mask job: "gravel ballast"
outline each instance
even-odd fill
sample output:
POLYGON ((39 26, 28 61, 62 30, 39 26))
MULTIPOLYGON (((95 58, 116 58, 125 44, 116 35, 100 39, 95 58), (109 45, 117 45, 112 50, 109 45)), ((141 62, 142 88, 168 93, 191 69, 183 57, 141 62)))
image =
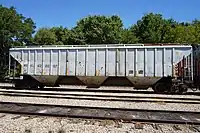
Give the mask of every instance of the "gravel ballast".
MULTIPOLYGON (((71 132, 84 133, 130 133, 134 132, 139 133, 146 133, 157 132, 155 133, 168 132, 178 133, 187 132, 200 132, 200 126, 196 127, 188 125, 181 125, 159 124, 155 124, 125 123, 109 120, 93 120, 89 119, 67 118, 45 117, 40 116, 32 117, 10 114, 6 114, 0 113, 0 121, 1 119, 0 128, 0 132, 3 133, 29 133, 59 133, 71 132)), ((74 99, 60 98, 44 98, 38 97, 16 96, 6 96, 4 92, 0 92, 0 102, 14 102, 27 103, 40 104, 63 105, 79 106, 98 107, 120 108, 139 109, 161 110, 180 111, 191 111, 200 112, 200 104, 171 103, 157 102, 133 102, 119 101, 115 101, 87 100, 74 99)), ((193 98, 200 99, 200 96, 186 95, 167 95, 147 94, 125 93, 111 93, 93 92, 89 92, 65 91, 61 91, 56 94, 78 94, 85 95, 83 94, 92 95, 105 95, 128 96, 138 96, 145 97, 143 96, 156 97, 163 97, 186 98, 193 98)), ((22 90, 18 90, 18 92, 36 92, 41 94, 46 92, 51 93, 55 93, 55 91, 42 91, 22 90)), ((10 89, 6 90, 1 88, 0 91, 14 91, 10 89)))
MULTIPOLYGON (((2 95, 6 93, 1 91, 5 91, 9 93, 12 91, 17 92, 23 93, 24 92, 34 92, 43 94, 44 93, 61 94, 72 94, 90 95, 91 98, 93 94, 94 95, 102 95, 123 96, 128 96, 149 97, 158 97, 185 98, 189 98, 198 99, 199 101, 200 97, 199 96, 187 95, 166 95, 150 94, 146 94, 126 93, 112 93, 92 92, 86 92, 68 91, 70 92, 64 91, 50 91, 26 90, 17 90, 7 89, 9 90, 4 89, 0 89, 0 97, 0 101, 5 102, 11 102, 32 103, 42 104, 61 105, 65 105, 80 106, 99 107, 120 108, 127 108, 140 109, 161 110, 183 111, 194 111, 199 112, 200 110, 200 104, 196 104, 178 103, 174 103, 154 102, 132 102, 120 101, 100 100, 92 100, 78 99, 58 98, 48 98, 38 97, 18 96, 8 96, 2 95)), ((159 100, 160 99, 156 100, 159 101, 159 100)))
POLYGON ((74 118, 76 119, 65 118, 47 117, 37 116, 39 117, 31 116, 24 116, 9 114, 4 114, 0 113, 0 117, 1 121, 0 126, 0 132, 3 133, 14 133, 12 132, 19 133, 67 133, 71 132, 78 133, 133 133, 131 132, 140 133, 149 133, 154 132, 159 133, 168 132, 179 133, 186 132, 188 133, 193 132, 197 132, 200 130, 200 126, 183 125, 161 124, 150 123, 146 124, 140 123, 126 123, 117 121, 107 120, 100 120, 82 119, 74 118))
POLYGON ((151 102, 134 102, 116 101, 111 101, 89 100, 78 100, 74 99, 50 98, 29 97, 9 96, 5 96, 1 95, 0 97, 0 101, 3 102, 14 102, 40 104, 62 105, 81 106, 96 107, 100 107, 119 108, 125 108, 142 109, 159 110, 163 110, 182 111, 194 111, 199 112, 200 110, 200 104, 188 104, 170 103, 166 103, 160 102, 155 103, 151 102))

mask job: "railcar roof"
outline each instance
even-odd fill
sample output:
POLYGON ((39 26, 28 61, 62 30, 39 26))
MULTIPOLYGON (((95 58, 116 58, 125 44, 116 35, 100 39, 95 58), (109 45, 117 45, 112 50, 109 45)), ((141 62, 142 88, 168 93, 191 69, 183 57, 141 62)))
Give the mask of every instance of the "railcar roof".
POLYGON ((185 45, 173 44, 167 45, 169 44, 163 45, 152 45, 136 44, 98 44, 96 45, 50 45, 34 46, 23 46, 10 48, 10 50, 28 50, 45 49, 99 49, 110 48, 108 49, 113 48, 171 48, 188 47, 193 47, 190 45, 185 45))

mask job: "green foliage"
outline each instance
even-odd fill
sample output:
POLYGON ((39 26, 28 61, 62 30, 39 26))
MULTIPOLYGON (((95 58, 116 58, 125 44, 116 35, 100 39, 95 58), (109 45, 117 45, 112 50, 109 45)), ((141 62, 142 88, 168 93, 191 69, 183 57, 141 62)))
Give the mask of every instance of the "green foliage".
POLYGON ((53 44, 56 45, 75 45, 82 44, 80 45, 89 44, 114 44, 123 43, 127 44, 140 43, 200 43, 200 21, 195 20, 191 23, 177 22, 172 19, 164 19, 162 15, 160 14, 149 13, 144 15, 141 19, 137 21, 137 23, 133 25, 129 28, 123 28, 123 23, 119 16, 114 15, 109 17, 98 15, 90 16, 83 18, 77 22, 77 25, 71 29, 63 28, 62 26, 58 27, 54 27, 47 29, 43 33, 39 30, 36 35, 34 39, 39 45, 53 44))
POLYGON ((197 20, 196 20, 191 23, 185 23, 183 22, 179 23, 172 19, 164 19, 161 14, 156 14, 150 13, 143 16, 142 19, 137 21, 137 24, 133 25, 131 28, 132 31, 139 40, 139 42, 144 43, 200 43, 200 22, 197 20))
POLYGON ((135 36, 134 32, 129 29, 124 29, 122 32, 122 36, 120 42, 120 43, 125 44, 133 44, 138 43, 139 39, 135 36))
POLYGON ((55 38, 54 45, 64 45, 63 42, 64 42, 64 38, 63 38, 65 34, 65 30, 62 26, 60 27, 53 27, 50 29, 49 29, 52 34, 54 34, 56 39, 55 38))
POLYGON ((8 62, 8 51, 9 47, 14 46, 18 46, 25 45, 32 42, 32 34, 34 33, 35 25, 35 24, 31 18, 27 18, 25 17, 21 14, 17 13, 16 9, 13 7, 8 8, 1 5, 0 6, 0 58, 1 62, 0 67, 0 77, 1 79, 3 74, 7 71, 8 67, 7 68, 8 62))
POLYGON ((87 44, 104 44, 115 43, 119 43, 120 41, 121 36, 121 32, 123 28, 123 24, 121 19, 117 16, 105 17, 107 16, 100 16, 94 15, 96 16, 89 16, 80 20, 77 24, 77 25, 74 29, 75 33, 78 33, 79 39, 82 39, 82 42, 84 42, 87 44))
POLYGON ((75 30, 70 30, 66 28, 60 27, 52 27, 50 30, 54 32, 56 36, 57 40, 55 44, 58 45, 72 45, 79 44, 83 44, 79 39, 81 36, 79 33, 74 31, 75 30))
POLYGON ((164 19, 163 19, 161 14, 155 14, 151 13, 143 16, 142 19, 137 21, 137 24, 133 25, 133 27, 131 29, 135 34, 137 38, 138 36, 139 42, 148 43, 154 43, 163 42, 166 35, 170 29, 171 27, 170 22, 164 19))
POLYGON ((57 40, 57 38, 55 32, 54 32, 47 28, 40 28, 36 34, 34 38, 34 42, 37 44, 44 45, 55 45, 55 44, 57 40))
POLYGON ((193 33, 194 42, 192 43, 200 43, 200 21, 199 20, 195 20, 192 22, 192 26, 193 28, 191 32, 193 33))
POLYGON ((20 14, 19 15, 14 7, 7 8, 0 5, 0 26, 1 46, 4 45, 4 46, 11 45, 22 45, 26 43, 29 43, 32 37, 33 32, 34 34, 35 24, 31 18, 26 18, 20 14))

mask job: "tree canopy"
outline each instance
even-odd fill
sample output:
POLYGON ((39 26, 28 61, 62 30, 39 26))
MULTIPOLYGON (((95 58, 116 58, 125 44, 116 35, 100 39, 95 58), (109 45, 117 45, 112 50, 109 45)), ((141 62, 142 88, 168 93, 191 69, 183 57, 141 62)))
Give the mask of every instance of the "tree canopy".
POLYGON ((34 38, 34 42, 38 44, 48 45, 52 45, 56 43, 57 39, 57 37, 55 31, 53 31, 47 28, 41 28, 37 33, 34 38))
POLYGON ((32 34, 34 33, 34 29, 36 28, 35 24, 31 18, 27 18, 17 12, 15 8, 13 7, 8 8, 1 5, 0 6, 0 61, 1 59, 0 68, 0 77, 6 72, 8 63, 7 64, 8 58, 8 48, 12 46, 26 45, 27 44, 32 42, 33 41, 33 37, 32 34))
POLYGON ((25 17, 21 14, 17 13, 16 9, 13 7, 7 8, 0 5, 0 35, 1 49, 3 45, 23 45, 32 41, 32 35, 35 31, 33 30, 36 28, 35 24, 31 18, 27 18, 25 17))
POLYGON ((78 21, 76 25, 70 29, 63 26, 51 27, 48 28, 44 27, 39 28, 34 36, 36 25, 31 18, 27 18, 21 14, 17 12, 14 7, 10 7, 10 8, 0 5, 0 38, 1 52, 4 47, 10 46, 27 45, 35 44, 40 45, 62 45, 95 44, 104 44, 133 43, 200 43, 200 21, 196 19, 191 22, 178 22, 171 18, 166 20, 161 14, 152 13, 144 14, 138 22, 127 28, 125 28, 122 21, 120 17, 116 15, 107 16, 103 15, 98 15, 88 16, 83 18, 78 21))
POLYGON ((122 21, 119 16, 113 16, 109 17, 103 16, 89 16, 87 17, 82 19, 78 22, 76 27, 73 29, 77 32, 81 32, 79 33, 82 34, 84 39, 84 42, 88 44, 105 44, 114 43, 118 43, 120 42, 122 27, 123 29, 123 25, 122 21))
MULTIPOLYGON (((63 28, 62 26, 58 27, 54 27, 47 29, 51 34, 53 31, 56 37, 52 43, 55 45, 60 45, 94 44, 114 44, 123 43, 127 44, 140 43, 200 43, 200 21, 196 19, 190 23, 186 22, 178 22, 171 18, 170 19, 166 19, 160 14, 149 13, 144 15, 141 19, 137 21, 137 23, 128 28, 124 28, 123 23, 119 16, 114 15, 112 16, 106 16, 100 15, 88 16, 78 21, 76 26, 71 29, 63 28)), ((34 38, 36 42, 39 42, 40 45, 51 44, 44 38, 40 37, 41 28, 36 34, 34 38), (38 37, 42 39, 44 41, 39 41, 38 37)), ((46 34, 50 39, 53 35, 46 34)))

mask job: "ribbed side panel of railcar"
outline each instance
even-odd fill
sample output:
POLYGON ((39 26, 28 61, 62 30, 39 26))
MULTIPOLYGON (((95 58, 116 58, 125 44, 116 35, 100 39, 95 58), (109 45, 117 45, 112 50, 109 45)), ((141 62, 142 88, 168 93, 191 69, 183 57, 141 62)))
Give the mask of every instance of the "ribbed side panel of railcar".
POLYGON ((30 75, 34 77, 42 82, 46 81, 51 82, 55 82, 59 76, 74 76, 85 82, 85 83, 94 82, 94 80, 102 80, 99 82, 103 82, 106 78, 111 77, 125 77, 132 82, 133 85, 151 85, 158 81, 160 78, 168 76, 184 76, 189 78, 192 80, 193 76, 192 47, 190 46, 180 46, 176 45, 172 46, 115 46, 105 47, 102 45, 101 47, 97 46, 87 47, 46 47, 24 48, 14 48, 10 49, 10 53, 12 57, 19 62, 22 66, 22 74, 26 74, 30 75))

